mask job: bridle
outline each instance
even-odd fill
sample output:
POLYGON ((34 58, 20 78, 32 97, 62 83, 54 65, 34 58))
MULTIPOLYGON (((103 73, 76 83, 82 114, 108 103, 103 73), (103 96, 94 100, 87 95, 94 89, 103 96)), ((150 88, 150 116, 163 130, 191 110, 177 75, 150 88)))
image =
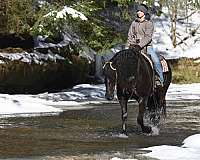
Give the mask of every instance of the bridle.
POLYGON ((103 67, 103 70, 107 64, 109 64, 111 69, 114 71, 116 71, 116 67, 115 69, 112 65, 112 62, 109 61, 105 63, 103 67))

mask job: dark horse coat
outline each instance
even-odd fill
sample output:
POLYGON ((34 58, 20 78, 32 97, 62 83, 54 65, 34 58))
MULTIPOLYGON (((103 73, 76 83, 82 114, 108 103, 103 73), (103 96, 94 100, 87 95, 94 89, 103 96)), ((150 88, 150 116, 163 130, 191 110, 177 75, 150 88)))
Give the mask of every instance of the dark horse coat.
POLYGON ((134 51, 134 49, 126 49, 128 50, 123 50, 119 52, 108 62, 106 62, 103 68, 105 78, 106 92, 105 96, 108 100, 112 100, 114 96, 115 85, 117 89, 117 94, 118 100, 120 104, 122 113, 121 118, 122 116, 122 130, 126 135, 126 131, 127 111, 127 103, 130 98, 134 98, 139 104, 139 111, 137 119, 138 124, 140 125, 143 132, 147 133, 151 133, 151 126, 145 126, 143 120, 145 110, 149 110, 152 114, 150 118, 154 123, 158 123, 159 119, 159 115, 156 114, 161 110, 165 112, 166 105, 165 98, 167 90, 171 82, 171 77, 172 77, 170 67, 168 72, 164 73, 164 84, 163 88, 154 88, 154 71, 151 64, 143 55, 134 51))

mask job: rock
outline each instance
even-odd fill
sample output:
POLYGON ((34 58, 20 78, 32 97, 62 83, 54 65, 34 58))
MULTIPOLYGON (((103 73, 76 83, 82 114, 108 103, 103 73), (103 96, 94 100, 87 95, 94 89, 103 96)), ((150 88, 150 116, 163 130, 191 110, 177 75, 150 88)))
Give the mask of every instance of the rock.
POLYGON ((46 55, 39 53, 26 53, 14 54, 19 59, 6 58, 5 53, 3 55, 1 52, 0 60, 1 58, 0 69, 0 93, 12 93, 10 94, 18 93, 38 93, 47 91, 50 92, 63 89, 68 88, 80 83, 85 83, 87 79, 88 75, 90 71, 90 65, 86 59, 75 56, 71 60, 63 58, 56 58, 51 55, 46 55), (29 61, 26 59, 25 54, 30 55, 29 61))
POLYGON ((57 39, 56 43, 50 42, 45 37, 39 36, 34 39, 30 36, 12 34, 8 35, 3 35, 0 39, 0 93, 9 93, 13 94, 20 93, 32 93, 51 92, 71 87, 77 84, 84 83, 88 83, 92 81, 91 76, 95 74, 94 63, 94 56, 95 52, 90 49, 82 44, 81 45, 77 36, 66 33, 64 33, 61 39, 57 39))

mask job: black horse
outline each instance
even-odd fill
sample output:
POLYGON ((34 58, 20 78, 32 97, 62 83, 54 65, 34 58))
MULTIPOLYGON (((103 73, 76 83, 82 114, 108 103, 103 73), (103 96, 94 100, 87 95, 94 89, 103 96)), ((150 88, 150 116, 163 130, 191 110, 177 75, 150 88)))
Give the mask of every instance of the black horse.
POLYGON ((122 133, 127 134, 127 104, 129 99, 132 98, 136 100, 139 104, 139 112, 137 118, 137 123, 141 126, 142 132, 146 133, 150 133, 153 129, 149 126, 145 126, 143 121, 145 110, 148 110, 151 114, 150 118, 155 124, 159 122, 159 118, 160 116, 156 114, 164 113, 166 116, 166 103, 165 98, 167 90, 171 82, 172 75, 170 66, 168 72, 164 72, 164 86, 156 88, 155 85, 155 73, 151 63, 149 62, 148 58, 146 58, 139 52, 134 51, 134 49, 127 49, 119 52, 108 62, 104 63, 103 71, 105 78, 106 93, 105 96, 108 100, 112 100, 114 97, 115 85, 117 90, 117 97, 121 107, 122 116, 122 133), (164 112, 159 112, 162 110, 164 112))

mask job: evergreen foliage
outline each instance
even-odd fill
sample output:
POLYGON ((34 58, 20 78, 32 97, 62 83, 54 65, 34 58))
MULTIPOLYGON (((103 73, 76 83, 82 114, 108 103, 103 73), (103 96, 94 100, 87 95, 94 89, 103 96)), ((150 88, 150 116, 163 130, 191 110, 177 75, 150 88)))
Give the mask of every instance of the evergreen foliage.
POLYGON ((19 0, 21 1, 15 0, 5 0, 7 1, 2 1, 1 4, 4 4, 5 8, 2 9, 4 20, 4 25, 3 23, 4 28, 2 31, 2 32, 9 33, 22 33, 29 32, 30 27, 34 24, 35 20, 34 12, 32 2, 32 0, 19 0))
MULTIPOLYGON (((54 0, 48 1, 41 7, 36 7, 34 6, 37 0, 0 0, 0 18, 1 22, 0 27, 0 33, 18 33, 16 34, 25 33, 30 33, 34 36, 40 35, 47 36, 51 42, 59 40, 61 35, 62 31, 69 30, 76 33, 81 39, 83 43, 94 49, 95 51, 100 52, 105 49, 112 47, 117 42, 125 42, 126 37, 125 33, 117 32, 112 25, 112 23, 108 24, 105 20, 99 13, 104 12, 111 6, 118 6, 119 15, 117 12, 113 12, 118 17, 128 24, 132 21, 133 15, 131 15, 129 6, 133 5, 135 3, 145 3, 149 6, 152 6, 155 0, 92 0, 54 0), (75 9, 80 12, 84 14, 88 19, 87 21, 83 21, 79 18, 74 18, 71 16, 66 14, 65 18, 55 18, 56 12, 51 16, 45 17, 43 16, 53 11, 59 11, 63 9, 63 6, 68 6, 75 9)), ((156 2, 158 2, 161 7, 178 4, 178 11, 180 8, 184 9, 187 5, 190 8, 200 8, 199 0, 175 0, 171 1, 167 0, 160 0, 156 2)))
POLYGON ((106 48, 110 48, 116 40, 115 39, 120 37, 119 34, 115 33, 113 29, 105 25, 104 24, 96 15, 98 11, 102 9, 101 6, 103 4, 98 5, 92 1, 86 1, 82 2, 76 2, 78 3, 72 5, 71 7, 84 14, 87 18, 87 20, 83 20, 79 17, 73 18, 71 14, 66 14, 62 17, 58 18, 57 13, 63 9, 63 6, 58 8, 59 4, 55 5, 56 4, 52 5, 48 4, 42 7, 40 10, 41 13, 37 21, 34 25, 31 31, 32 34, 36 36, 37 35, 44 35, 46 36, 52 41, 59 38, 63 31, 75 32, 81 39, 83 43, 87 44, 90 47, 96 51, 99 52, 106 48), (45 9, 49 8, 46 13, 46 15, 43 13, 45 13, 44 9, 47 10, 45 9), (47 13, 51 13, 50 15, 47 13))

